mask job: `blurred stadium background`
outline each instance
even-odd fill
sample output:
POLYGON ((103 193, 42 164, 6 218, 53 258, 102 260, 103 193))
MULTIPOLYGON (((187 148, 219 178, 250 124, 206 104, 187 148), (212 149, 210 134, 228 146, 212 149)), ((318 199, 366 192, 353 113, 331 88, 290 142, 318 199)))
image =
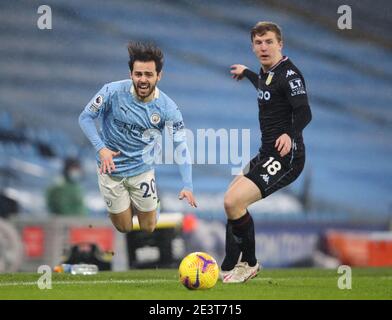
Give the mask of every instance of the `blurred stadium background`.
POLYGON ((250 49, 249 30, 259 20, 271 20, 282 26, 284 37, 284 51, 303 72, 306 80, 314 119, 304 132, 308 161, 302 176, 292 185, 254 206, 251 211, 256 223, 258 257, 266 267, 319 266, 333 268, 343 263, 360 266, 392 266, 392 199, 392 115, 391 2, 384 0, 377 1, 265 0, 256 1, 190 0, 133 0, 95 1, 58 0, 54 1, 2 1, 0 5, 0 217, 0 272, 19 271, 36 271, 39 264, 58 264, 64 251, 81 241, 97 243, 102 251, 115 253, 109 265, 114 270, 151 266, 176 266, 179 259, 191 250, 204 250, 221 260, 223 255, 225 219, 223 208, 223 195, 232 178, 230 165, 194 165, 194 188, 200 208, 194 210, 176 199, 181 182, 176 165, 157 166, 157 181, 163 208, 161 226, 151 237, 138 232, 127 237, 114 231, 106 215, 96 180, 94 151, 80 130, 77 119, 85 105, 104 83, 128 78, 126 45, 129 40, 154 41, 165 53, 164 75, 159 87, 179 104, 188 129, 251 129, 251 155, 257 152, 260 140, 257 116, 256 97, 253 87, 245 81, 238 83, 230 79, 229 66, 234 63, 244 63, 256 71, 259 67, 250 49), (60 217, 50 213, 45 203, 45 191, 61 174, 64 159, 71 156, 80 159, 84 168, 83 184, 89 217, 60 217), (337 9, 343 3, 352 7, 352 30, 339 30, 337 9), (37 8, 44 3, 52 8, 52 30, 39 30, 37 8))

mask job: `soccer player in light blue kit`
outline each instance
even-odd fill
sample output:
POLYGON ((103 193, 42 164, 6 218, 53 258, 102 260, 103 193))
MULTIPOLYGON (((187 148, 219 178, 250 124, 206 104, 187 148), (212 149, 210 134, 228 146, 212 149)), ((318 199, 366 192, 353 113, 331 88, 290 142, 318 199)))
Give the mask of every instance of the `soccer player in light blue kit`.
POLYGON ((187 146, 183 119, 178 107, 167 95, 158 89, 157 84, 160 80, 162 75, 163 55, 162 51, 154 45, 137 42, 131 42, 128 46, 129 57, 130 79, 105 84, 87 105, 79 118, 79 124, 97 152, 97 168, 99 188, 104 199, 111 219, 117 230, 124 233, 131 231, 133 227, 132 216, 137 215, 139 223, 141 229, 150 232, 154 230, 158 219, 157 215, 158 199, 155 181, 153 159, 150 155, 155 146, 156 140, 151 132, 163 132, 165 125, 173 137, 174 147, 181 159, 178 163, 183 183, 183 188, 179 195, 181 201, 184 197, 192 207, 196 207, 196 202, 193 195, 191 159, 187 146), (101 132, 99 134, 94 122, 97 117, 100 121, 101 132))

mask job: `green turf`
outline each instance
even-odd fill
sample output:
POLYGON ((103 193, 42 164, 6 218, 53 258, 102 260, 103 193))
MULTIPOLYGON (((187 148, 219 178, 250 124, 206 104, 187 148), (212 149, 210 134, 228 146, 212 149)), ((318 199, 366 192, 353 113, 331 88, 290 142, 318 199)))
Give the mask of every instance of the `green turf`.
POLYGON ((42 274, 24 273, 0 274, 0 299, 147 299, 219 299, 324 299, 392 299, 392 268, 352 268, 352 289, 340 290, 337 285, 340 274, 336 270, 314 269, 264 269, 257 278, 243 284, 223 284, 219 281, 214 288, 207 290, 189 290, 182 286, 177 279, 177 270, 160 269, 152 270, 135 270, 127 272, 102 272, 92 276, 76 276, 68 274, 53 274, 52 281, 52 289, 40 290, 37 285, 37 281, 42 274))

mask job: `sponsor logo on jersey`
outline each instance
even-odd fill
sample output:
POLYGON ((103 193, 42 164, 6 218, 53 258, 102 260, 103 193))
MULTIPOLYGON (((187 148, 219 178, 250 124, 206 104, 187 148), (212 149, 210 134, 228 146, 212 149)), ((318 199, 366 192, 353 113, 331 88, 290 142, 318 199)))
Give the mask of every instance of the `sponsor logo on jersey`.
POLYGON ((301 79, 299 78, 295 78, 297 79, 290 80, 289 83, 291 90, 291 96, 301 95, 302 94, 306 94, 305 88, 303 84, 301 79))
POLYGON ((298 74, 296 72, 290 69, 288 71, 287 69, 286 78, 288 78, 290 76, 298 74))
POLYGON ((114 123, 119 131, 124 134, 128 134, 127 133, 141 137, 142 137, 143 133, 146 129, 136 124, 133 124, 127 123, 117 119, 114 119, 114 123))
POLYGON ((267 101, 270 100, 271 96, 270 92, 269 91, 265 91, 258 89, 258 99, 267 101))
POLYGON ((161 120, 161 118, 159 114, 157 113, 153 113, 150 118, 151 123, 155 125, 157 125, 161 120))
POLYGON ((270 84, 274 75, 274 72, 269 72, 268 76, 266 80, 265 84, 268 85, 270 84))

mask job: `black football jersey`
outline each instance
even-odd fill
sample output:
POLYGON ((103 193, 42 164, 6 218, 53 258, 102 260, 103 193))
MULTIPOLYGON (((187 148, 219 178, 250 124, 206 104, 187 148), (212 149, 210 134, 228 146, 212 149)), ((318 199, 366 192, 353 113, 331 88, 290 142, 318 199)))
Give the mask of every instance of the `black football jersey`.
POLYGON ((265 72, 261 69, 259 75, 247 69, 244 71, 244 75, 253 83, 258 93, 259 119, 260 128, 262 135, 261 144, 261 150, 268 150, 275 149, 275 143, 277 138, 284 133, 288 134, 292 138, 293 144, 297 151, 304 150, 302 131, 311 119, 311 115, 304 78, 298 68, 292 63, 288 57, 284 57, 278 63, 267 72, 265 72))

